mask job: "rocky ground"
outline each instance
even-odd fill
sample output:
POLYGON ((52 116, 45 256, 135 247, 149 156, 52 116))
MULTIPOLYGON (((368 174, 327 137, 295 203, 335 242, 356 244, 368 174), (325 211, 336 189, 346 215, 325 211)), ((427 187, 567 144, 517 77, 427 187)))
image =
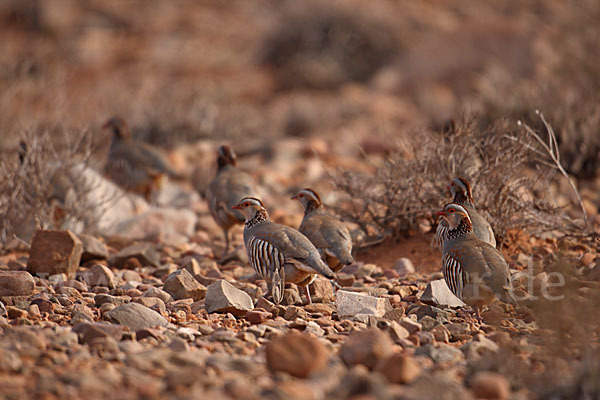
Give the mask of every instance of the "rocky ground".
MULTIPOLYGON (((574 307, 587 314, 595 293, 600 287, 600 259, 597 246, 578 241, 519 237, 503 249, 522 293, 540 294, 549 273, 562 270, 555 265, 561 260, 568 264, 569 293, 562 287, 548 287, 551 295, 567 294, 568 303, 543 303, 543 307, 571 308, 564 318, 547 318, 530 299, 517 306, 496 304, 484 311, 482 324, 475 320, 440 280, 440 253, 429 245, 433 234, 416 232, 357 253, 358 261, 337 275, 342 289, 336 292, 325 278, 317 280, 312 289, 313 304, 307 306, 294 285, 286 289, 283 305, 276 306, 261 296, 267 291, 265 282, 256 278, 245 260, 240 228, 234 235, 236 253, 230 262, 220 264, 223 243, 221 233, 210 217, 204 200, 189 195, 198 219, 189 238, 152 232, 146 237, 93 236, 62 231, 38 231, 29 243, 14 239, 0 259, 0 299, 5 307, 0 318, 0 390, 5 398, 93 398, 110 397, 127 398, 278 398, 319 399, 331 398, 392 399, 542 398, 547 394, 539 385, 560 359, 583 364, 580 352, 598 348, 598 325, 580 321, 574 307), (583 327, 587 334, 567 332, 568 354, 559 354, 564 332, 553 325, 557 323, 583 327)), ((300 206, 283 193, 270 196, 268 205, 275 220, 297 226, 301 216, 300 206)), ((314 157, 299 141, 287 159, 305 163, 314 157)), ((269 190, 269 182, 280 182, 277 173, 263 173, 262 184, 269 190)), ((287 182, 292 185, 308 177, 299 174, 287 182)))
MULTIPOLYGON (((215 148, 226 141, 238 152, 240 167, 252 174, 273 221, 297 227, 302 219, 301 207, 289 197, 306 185, 319 191, 327 207, 348 210, 350 193, 335 190, 335 177, 352 170, 376 176, 392 154, 410 159, 422 132, 450 134, 464 112, 475 112, 477 128, 507 117, 511 136, 518 118, 544 131, 534 110, 540 108, 556 129, 563 163, 579 188, 583 205, 595 230, 600 224, 600 183, 598 157, 597 3, 585 0, 576 5, 562 1, 420 2, 386 0, 331 2, 331 7, 308 1, 305 8, 274 0, 216 2, 183 0, 170 4, 146 1, 108 2, 97 0, 36 2, 0 1, 0 391, 6 399, 180 398, 343 399, 600 399, 600 245, 587 231, 565 239, 559 229, 534 236, 526 231, 508 230, 498 245, 509 264, 520 299, 518 306, 495 304, 484 310, 479 323, 441 281, 440 252, 432 246, 431 223, 390 236, 380 243, 368 243, 356 224, 347 221, 354 238, 356 262, 338 273, 338 292, 324 279, 316 280, 310 306, 293 285, 286 288, 284 304, 277 306, 262 297, 267 288, 248 265, 239 227, 233 234, 234 254, 223 261, 223 234, 212 219, 202 195, 215 172, 215 148), (115 113, 127 119, 135 137, 161 147, 184 180, 166 183, 154 205, 123 192, 99 173, 109 138, 99 127, 115 113), (84 130, 91 137, 90 154, 64 153, 66 139, 80 138, 84 130), (23 174, 18 163, 18 141, 29 139, 34 160, 23 174)), ((553 201, 571 216, 581 218, 581 210, 566 180, 557 173, 549 186, 553 201)), ((449 168, 445 180, 465 171, 449 168)), ((415 182, 429 183, 426 174, 415 182)), ((521 175, 535 176, 532 168, 521 175)))

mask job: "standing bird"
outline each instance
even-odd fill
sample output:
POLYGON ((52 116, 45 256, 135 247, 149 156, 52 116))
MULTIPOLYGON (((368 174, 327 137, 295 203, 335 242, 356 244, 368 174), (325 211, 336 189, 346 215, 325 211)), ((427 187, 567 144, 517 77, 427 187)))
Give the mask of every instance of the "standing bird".
POLYGON ((223 145, 218 148, 217 165, 217 173, 215 177, 211 182, 207 190, 207 198, 210 212, 217 224, 223 229, 225 241, 225 247, 224 254, 227 255, 230 244, 229 231, 232 226, 239 224, 243 224, 245 220, 244 214, 237 210, 231 209, 238 204, 240 199, 253 194, 256 192, 253 186, 253 178, 247 173, 237 168, 237 157, 233 150, 227 145, 223 145))
MULTIPOLYGON (((453 197, 453 203, 461 205, 467 210, 471 219, 475 236, 494 247, 496 246, 496 242, 494 234, 490 224, 475 208, 470 183, 464 178, 457 177, 449 184, 448 189, 453 197)), ((439 223, 436 232, 436 241, 440 250, 443 250, 443 239, 446 235, 448 228, 447 223, 442 219, 439 223)))
POLYGON ((496 296, 504 302, 515 303, 512 297, 512 285, 508 266, 501 253, 494 247, 478 238, 474 233, 471 218, 466 208, 462 205, 455 203, 450 203, 445 206, 443 211, 438 213, 449 226, 443 242, 442 270, 445 281, 450 290, 460 299, 475 309, 479 320, 480 318, 480 308, 484 305, 489 304, 496 296))
POLYGON ((320 253, 322 258, 334 272, 338 272, 346 265, 352 264, 354 260, 351 253, 353 244, 349 231, 345 224, 325 211, 322 202, 318 193, 309 188, 304 188, 291 198, 297 200, 303 205, 305 212, 299 230, 303 234, 313 243, 320 253))
POLYGON ((241 211, 245 217, 244 240, 250 264, 259 276, 266 280, 269 287, 268 295, 271 294, 275 303, 279 304, 283 297, 285 282, 293 283, 304 288, 309 305, 311 301, 308 285, 314 280, 317 273, 331 279, 335 279, 335 274, 322 260, 318 251, 308 238, 296 230, 290 227, 274 223, 270 219, 262 201, 254 197, 245 197, 233 208, 241 211))
POLYGON ((155 147, 147 143, 135 140, 131 136, 129 129, 125 121, 119 117, 113 117, 106 122, 102 128, 110 132, 112 136, 107 162, 103 172, 113 181, 126 190, 140 194, 148 201, 155 202, 160 187, 165 176, 181 179, 180 175, 172 168, 164 155, 155 147))

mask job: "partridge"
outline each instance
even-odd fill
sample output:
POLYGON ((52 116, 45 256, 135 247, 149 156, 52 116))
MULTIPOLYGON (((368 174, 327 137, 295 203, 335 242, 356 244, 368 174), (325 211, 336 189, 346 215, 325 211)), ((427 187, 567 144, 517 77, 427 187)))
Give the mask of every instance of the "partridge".
POLYGON ((244 214, 238 210, 231 209, 238 203, 240 199, 256 193, 253 187, 253 178, 248 174, 237 167, 237 157, 231 147, 226 145, 221 145, 218 150, 217 161, 217 173, 215 177, 211 182, 207 190, 207 198, 210 212, 216 222, 222 229, 224 233, 225 243, 225 248, 224 253, 227 254, 230 246, 229 230, 236 224, 243 224, 245 220, 244 214))
POLYGON ((131 136, 129 129, 125 121, 119 117, 112 117, 102 127, 111 133, 112 137, 107 161, 103 172, 113 181, 126 190, 143 195, 149 201, 155 202, 155 198, 165 176, 178 179, 182 177, 172 168, 164 155, 155 147, 147 143, 135 140, 131 136))
POLYGON ((479 311, 482 306, 490 303, 496 296, 504 302, 513 303, 511 278, 508 266, 502 255, 496 248, 480 239, 474 234, 473 227, 469 212, 464 206, 457 203, 450 203, 445 206, 443 211, 438 213, 447 224, 448 228, 443 246, 442 265, 442 270, 445 281, 450 290, 459 298, 476 310, 478 318, 480 318, 479 311))
POLYGON ((308 286, 315 278, 317 273, 334 280, 335 274, 322 260, 318 251, 308 238, 296 230, 290 227, 274 223, 270 220, 267 211, 260 199, 253 197, 244 197, 233 208, 241 211, 245 215, 244 241, 250 263, 258 275, 267 281, 269 289, 267 295, 271 294, 275 303, 278 304, 282 301, 285 283, 289 282, 303 287, 309 304, 311 300, 308 286))
POLYGON ((321 255, 321 257, 328 265, 332 271, 338 272, 346 265, 352 264, 354 260, 351 253, 353 244, 348 228, 341 221, 327 213, 324 209, 319 194, 310 188, 304 188, 291 198, 297 200, 303 205, 305 212, 299 230, 303 234, 315 245, 321 255))
MULTIPOLYGON (((464 178, 457 177, 453 179, 448 188, 453 198, 453 203, 461 205, 468 211, 472 223, 475 236, 494 247, 496 246, 496 242, 494 234, 490 224, 475 208, 470 183, 464 178)), ((436 232, 436 241, 441 251, 443 248, 443 243, 449 227, 443 218, 438 225, 436 232)))

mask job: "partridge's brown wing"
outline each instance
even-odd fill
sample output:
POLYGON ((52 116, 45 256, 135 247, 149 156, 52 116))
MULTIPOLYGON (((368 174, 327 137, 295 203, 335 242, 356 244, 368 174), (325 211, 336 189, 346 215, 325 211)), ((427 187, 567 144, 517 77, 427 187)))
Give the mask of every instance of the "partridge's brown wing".
POLYGON ((235 224, 240 224, 244 222, 244 216, 239 210, 232 210, 232 206, 236 205, 241 199, 247 196, 252 196, 256 194, 253 184, 253 180, 250 175, 234 167, 225 169, 216 176, 210 184, 207 193, 207 199, 211 213, 219 225, 225 229, 235 224))
POLYGON ((339 220, 327 214, 321 213, 309 215, 304 218, 300 228, 300 232, 307 236, 316 247, 327 254, 336 258, 344 265, 352 264, 353 260, 351 253, 352 249, 352 239, 346 226, 339 220))

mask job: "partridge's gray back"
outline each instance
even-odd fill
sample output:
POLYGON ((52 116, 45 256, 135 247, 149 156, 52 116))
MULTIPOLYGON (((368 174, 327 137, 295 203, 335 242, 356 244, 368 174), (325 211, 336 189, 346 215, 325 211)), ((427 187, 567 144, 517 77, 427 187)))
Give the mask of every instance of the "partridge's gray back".
POLYGON ((207 199, 209 204, 209 208, 213 216, 219 225, 223 227, 227 227, 237 223, 244 223, 244 217, 240 211, 231 209, 242 199, 247 196, 254 195, 255 191, 252 184, 253 180, 251 176, 243 171, 232 165, 227 165, 220 170, 209 186, 207 193, 207 199))
POLYGON ((307 237, 308 237, 318 250, 327 254, 336 257, 344 266, 353 263, 352 250, 352 239, 348 230, 344 223, 332 216, 320 210, 316 210, 303 218, 299 231, 307 237))

